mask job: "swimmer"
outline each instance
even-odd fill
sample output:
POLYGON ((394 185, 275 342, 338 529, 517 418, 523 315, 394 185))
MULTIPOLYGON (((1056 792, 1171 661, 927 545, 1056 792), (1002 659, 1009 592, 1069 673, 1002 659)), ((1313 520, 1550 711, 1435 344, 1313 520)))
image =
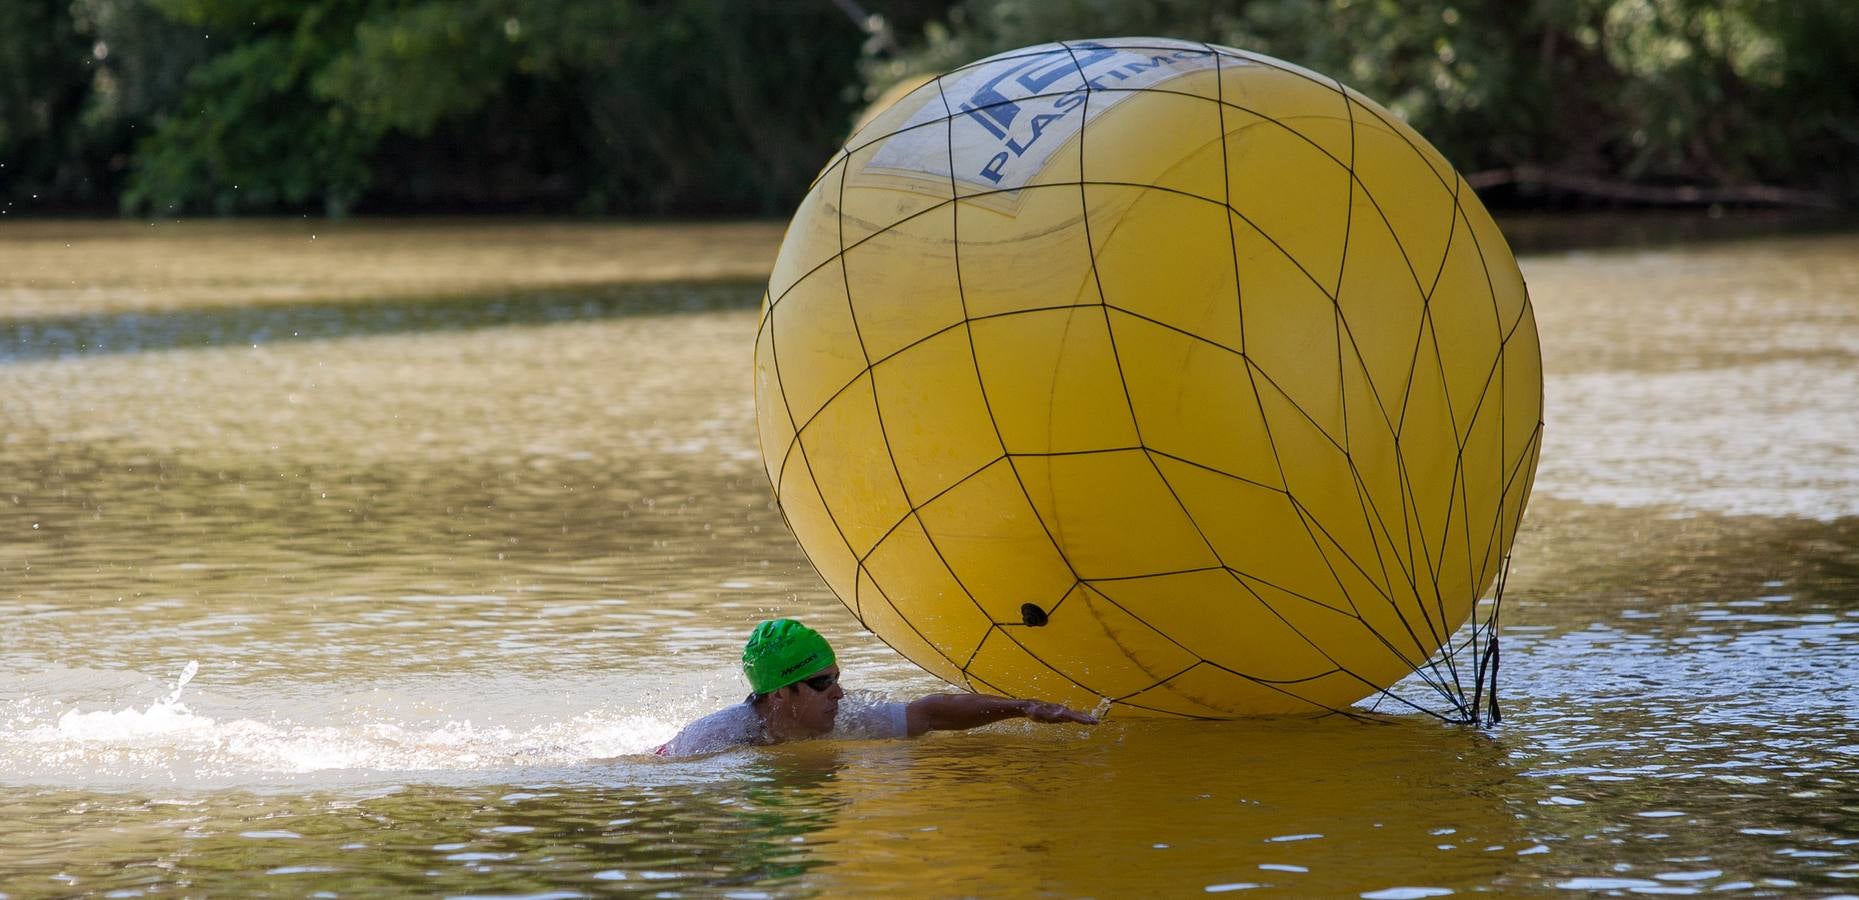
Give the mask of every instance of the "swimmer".
POLYGON ((839 714, 843 691, 833 650, 819 633, 795 620, 780 619, 760 623, 751 635, 742 653, 743 670, 753 691, 745 701, 695 720, 655 751, 659 756, 678 757, 716 752, 738 746, 773 744, 828 735, 857 738, 906 738, 941 730, 964 730, 1011 718, 1023 718, 1042 723, 1097 724, 1097 717, 1054 703, 976 694, 935 694, 908 703, 896 702, 863 705, 843 720, 839 714))

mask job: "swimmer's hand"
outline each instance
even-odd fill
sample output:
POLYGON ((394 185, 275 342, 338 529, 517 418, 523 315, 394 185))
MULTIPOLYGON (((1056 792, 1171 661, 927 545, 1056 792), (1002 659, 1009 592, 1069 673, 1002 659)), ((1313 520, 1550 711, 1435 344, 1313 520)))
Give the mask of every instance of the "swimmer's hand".
POLYGON ((1075 710, 1057 703, 1038 701, 1026 701, 1027 705, 1024 714, 1027 719, 1037 722, 1052 724, 1074 723, 1088 725, 1098 724, 1098 718, 1091 714, 1075 710))

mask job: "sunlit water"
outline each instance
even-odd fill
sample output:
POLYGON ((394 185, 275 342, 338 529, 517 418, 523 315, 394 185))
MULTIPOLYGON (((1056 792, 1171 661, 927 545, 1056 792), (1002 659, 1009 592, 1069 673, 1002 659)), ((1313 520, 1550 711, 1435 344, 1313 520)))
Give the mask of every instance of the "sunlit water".
POLYGON ((748 282, 538 290, 361 304, 275 297, 245 310, 205 301, 151 316, 142 302, 54 314, 26 303, 0 330, 0 896, 803 894, 1300 895, 1400 898, 1475 892, 1794 896, 1859 890, 1859 238, 1822 236, 1535 256, 1524 260, 1545 338, 1548 422, 1541 474, 1505 599, 1501 726, 1477 731, 1412 715, 1374 726, 1337 720, 1198 723, 1114 719, 1097 728, 1009 725, 906 742, 804 744, 672 763, 644 755, 690 718, 740 698, 732 657, 756 619, 797 614, 834 635, 852 687, 899 698, 940 686, 863 632, 812 575, 773 509, 755 447, 748 371, 757 287, 748 282))

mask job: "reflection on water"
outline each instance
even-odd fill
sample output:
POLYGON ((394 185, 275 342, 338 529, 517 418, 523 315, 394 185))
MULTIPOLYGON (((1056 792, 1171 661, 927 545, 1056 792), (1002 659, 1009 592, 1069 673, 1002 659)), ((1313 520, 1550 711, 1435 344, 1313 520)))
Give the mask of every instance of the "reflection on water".
POLYGON ((739 698, 732 658, 754 620, 794 613, 834 634, 851 687, 908 697, 939 686, 856 627, 807 567, 772 506, 754 442, 748 368, 756 288, 736 283, 511 291, 358 305, 280 289, 248 309, 202 293, 187 309, 153 318, 119 302, 0 319, 0 895, 730 893, 1139 895, 1201 893, 1421 897, 1449 891, 1797 894, 1859 889, 1859 466, 1848 385, 1859 364, 1859 239, 1820 236, 1625 253, 1567 253, 1524 260, 1543 324, 1550 414, 1542 474, 1504 602, 1503 726, 1480 732, 1407 717, 1385 723, 1111 721, 1096 729, 1006 726, 909 742, 815 743, 669 763, 644 755, 686 720, 739 698))
POLYGON ((1859 348, 1859 241, 1848 234, 1606 253, 1580 251, 1523 262, 1544 339, 1546 432, 1537 492, 1594 503, 1677 507, 1737 514, 1822 518, 1859 515, 1859 348))
POLYGON ((66 660, 155 671, 178 653, 206 654, 241 677, 268 677, 269 670, 456 668, 476 657, 499 668, 588 665, 597 646, 558 638, 591 621, 651 653, 675 643, 680 630, 656 625, 693 597, 749 597, 774 559, 794 569, 786 536, 771 517, 758 456, 741 426, 751 400, 689 374, 728 370, 748 310, 717 315, 645 316, 576 325, 291 343, 228 350, 119 355, 5 365, 8 484, 0 524, 14 538, 0 548, 0 563, 24 608, 42 614, 31 629, 15 628, 3 652, 66 660), (134 621, 143 641, 94 641, 85 637, 114 621, 134 621), (685 557, 694 549, 715 556, 694 570, 685 557), (457 640, 483 628, 492 642, 457 640))
POLYGON ((412 786, 381 791, 137 796, 54 790, 0 804, 0 830, 29 822, 52 833, 27 844, 10 860, 15 877, 95 892, 180 883, 209 895, 269 884, 272 890, 471 890, 477 894, 561 889, 600 892, 622 881, 640 889, 801 887, 836 894, 865 895, 909 885, 944 896, 996 892, 1129 895, 1169 884, 1196 889, 1276 886, 1304 893, 1493 882, 1531 845, 1503 798, 1510 773, 1500 748, 1477 734, 1413 722, 1379 728, 1365 741, 1358 726, 1301 722, 1256 725, 1112 724, 1095 737, 1018 729, 892 744, 800 745, 679 764, 593 763, 485 788, 412 786), (1335 864, 1337 855, 1372 845, 1381 856, 1369 869, 1335 864), (1220 760, 1184 784, 1182 768, 1157 761, 1190 757, 1220 760))
POLYGON ((611 285, 567 290, 533 291, 513 295, 432 297, 365 303, 335 300, 154 312, 86 312, 66 315, 0 319, 0 363, 186 348, 271 346, 283 342, 411 332, 431 332, 592 320, 626 316, 721 310, 756 306, 764 282, 710 282, 611 285))
POLYGON ((50 318, 80 313, 176 312, 200 309, 347 301, 371 305, 385 298, 476 297, 675 281, 765 280, 782 235, 782 222, 697 223, 470 219, 360 220, 337 222, 304 218, 271 220, 103 221, 10 221, 0 224, 0 318, 50 318))

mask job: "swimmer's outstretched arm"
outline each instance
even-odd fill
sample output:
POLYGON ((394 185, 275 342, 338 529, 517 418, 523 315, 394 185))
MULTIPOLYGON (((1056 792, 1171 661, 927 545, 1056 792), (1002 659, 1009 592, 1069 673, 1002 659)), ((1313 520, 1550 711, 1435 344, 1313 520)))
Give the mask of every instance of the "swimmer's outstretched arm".
POLYGON ((1028 700, 1019 700, 983 694, 938 694, 924 697, 909 704, 906 709, 907 733, 913 737, 935 730, 964 730, 1011 718, 1023 717, 1041 723, 1073 723, 1093 725, 1099 721, 1096 717, 1056 703, 1028 700))

